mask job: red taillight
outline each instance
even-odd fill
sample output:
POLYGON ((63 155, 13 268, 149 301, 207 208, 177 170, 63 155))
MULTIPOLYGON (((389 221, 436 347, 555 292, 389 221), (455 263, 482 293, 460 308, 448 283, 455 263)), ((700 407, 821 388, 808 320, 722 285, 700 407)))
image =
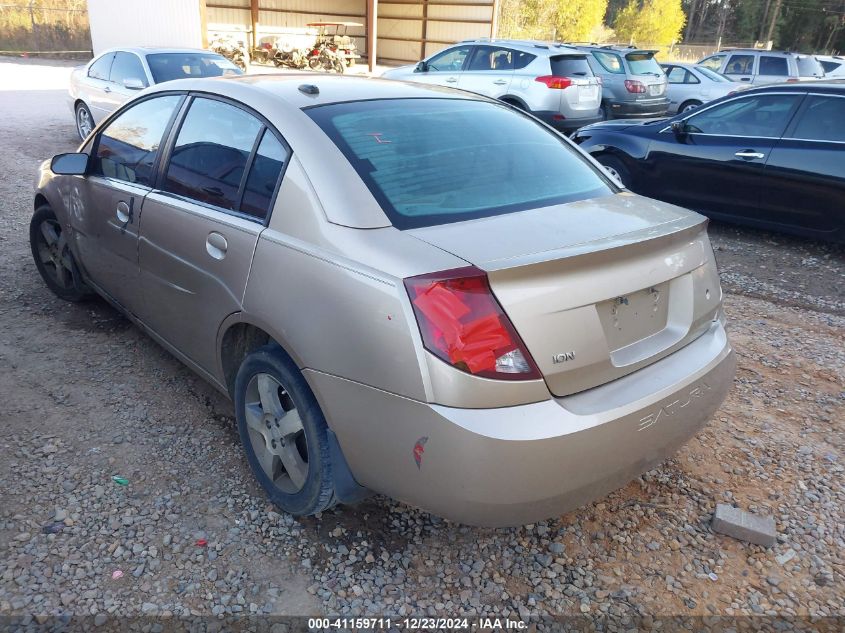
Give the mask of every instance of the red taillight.
POLYGON ((785 81, 788 83, 796 83, 800 81, 798 78, 789 78, 785 81))
POLYGON ((535 78, 535 81, 543 83, 550 89, 564 89, 570 87, 573 83, 572 79, 566 77, 562 77, 551 75, 546 76, 539 76, 535 78))
POLYGON ((425 348, 439 358, 461 370, 480 377, 510 380, 539 379, 541 375, 529 353, 492 293, 485 273, 473 267, 458 269, 408 278, 405 282, 420 330, 425 348))
POLYGON ((625 80, 624 85, 628 92, 633 93, 641 94, 646 93, 646 89, 645 85, 641 82, 636 80, 625 80))

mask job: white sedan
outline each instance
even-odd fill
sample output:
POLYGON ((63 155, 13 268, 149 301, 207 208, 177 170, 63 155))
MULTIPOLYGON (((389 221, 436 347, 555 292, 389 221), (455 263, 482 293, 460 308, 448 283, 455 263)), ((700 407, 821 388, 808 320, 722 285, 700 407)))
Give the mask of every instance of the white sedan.
POLYGON ((732 81, 721 74, 699 65, 680 63, 666 63, 661 64, 668 78, 667 93, 670 99, 669 115, 693 109, 705 103, 749 87, 747 85, 732 81))
POLYGON ((82 66, 75 68, 71 74, 68 101, 74 116, 78 133, 81 139, 85 139, 99 121, 116 109, 142 89, 152 85, 175 79, 229 75, 239 75, 243 72, 230 61, 219 54, 198 49, 138 48, 109 49, 82 66))

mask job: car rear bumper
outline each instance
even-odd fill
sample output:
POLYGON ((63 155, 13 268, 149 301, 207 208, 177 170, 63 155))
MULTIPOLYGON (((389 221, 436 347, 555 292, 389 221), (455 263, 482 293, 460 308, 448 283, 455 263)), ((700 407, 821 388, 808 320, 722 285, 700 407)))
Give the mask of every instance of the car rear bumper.
POLYGON ((658 117, 667 113, 671 101, 667 98, 659 100, 649 100, 645 102, 629 101, 617 102, 609 101, 610 111, 610 115, 615 118, 645 118, 658 117))
POLYGON ((423 403, 314 371, 305 372, 336 435, 351 470, 360 484, 457 522, 489 526, 517 525, 557 516, 611 492, 671 456, 706 423, 725 398, 734 378, 735 359, 722 324, 715 321, 707 333, 674 354, 623 378, 579 394, 518 406, 493 409, 459 409, 423 403))
POLYGON ((594 113, 588 116, 576 118, 567 116, 555 111, 536 111, 531 113, 547 124, 558 130, 565 131, 572 131, 584 126, 600 121, 601 117, 594 113))

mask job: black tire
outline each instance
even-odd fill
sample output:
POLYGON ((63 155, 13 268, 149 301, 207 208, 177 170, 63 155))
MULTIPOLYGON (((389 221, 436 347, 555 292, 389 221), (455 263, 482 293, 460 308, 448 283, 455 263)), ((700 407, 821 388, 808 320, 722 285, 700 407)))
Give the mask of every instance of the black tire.
POLYGON ((89 109, 84 102, 79 102, 74 109, 75 120, 77 132, 81 140, 85 140, 95 126, 93 118, 89 109), (86 118, 90 125, 90 128, 86 133, 83 129, 84 125, 82 121, 86 118))
POLYGON ((688 110, 691 110, 701 106, 702 102, 695 100, 688 100, 680 105, 678 109, 678 113, 682 113, 688 110))
POLYGON ((618 157, 608 154, 601 154, 595 157, 597 161, 610 170, 616 173, 622 183, 626 188, 630 186, 631 181, 631 177, 629 169, 626 166, 618 157))
MULTIPOLYGON (((260 348, 245 358, 237 374, 234 389, 234 399, 238 431, 252 472, 272 502, 282 510, 297 516, 316 514, 329 508, 336 503, 326 421, 314 395, 302 374, 288 355, 277 344, 273 343, 260 348), (291 400, 300 420, 305 441, 304 451, 307 455, 307 475, 300 489, 296 491, 286 491, 274 482, 262 466, 253 443, 257 432, 247 422, 248 388, 259 375, 270 376, 281 386, 276 396, 291 400)), ((279 462, 276 467, 282 471, 277 481, 284 477, 284 465, 279 462)), ((296 446, 302 456, 303 449, 300 441, 296 446)))
POLYGON ((48 288, 61 299, 72 302, 80 302, 90 297, 92 292, 84 282, 73 254, 64 237, 64 229, 49 206, 41 205, 34 213, 30 223, 30 246, 35 265, 48 288), (45 231, 55 233, 55 242, 49 243, 45 231))

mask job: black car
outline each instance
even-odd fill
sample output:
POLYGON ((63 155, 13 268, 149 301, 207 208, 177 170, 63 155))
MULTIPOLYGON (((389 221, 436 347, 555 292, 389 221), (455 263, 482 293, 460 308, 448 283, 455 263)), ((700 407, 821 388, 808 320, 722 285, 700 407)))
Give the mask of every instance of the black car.
POLYGON ((574 140, 619 178, 625 186, 638 193, 693 209, 713 218, 845 243, 845 81, 821 81, 767 86, 732 94, 672 118, 609 121, 586 126, 571 136, 574 140))

